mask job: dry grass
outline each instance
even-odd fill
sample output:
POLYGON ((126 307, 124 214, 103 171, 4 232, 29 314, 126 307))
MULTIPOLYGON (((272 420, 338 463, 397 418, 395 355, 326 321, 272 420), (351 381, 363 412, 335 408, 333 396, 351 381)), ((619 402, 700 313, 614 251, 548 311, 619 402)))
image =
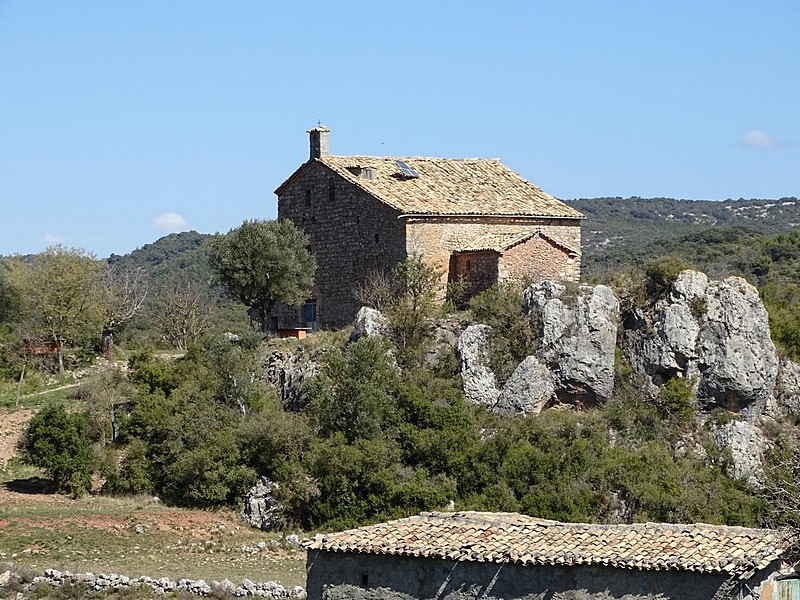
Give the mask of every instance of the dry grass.
POLYGON ((237 583, 246 578, 256 581, 276 580, 286 587, 305 584, 305 554, 302 550, 287 548, 279 535, 260 532, 244 525, 235 513, 181 510, 152 503, 148 498, 127 498, 87 497, 75 501, 63 496, 12 492, 0 489, 0 564, 10 565, 14 571, 39 573, 50 567, 74 572, 115 573, 133 576, 168 577, 176 581, 181 578, 216 580, 228 579, 237 583))

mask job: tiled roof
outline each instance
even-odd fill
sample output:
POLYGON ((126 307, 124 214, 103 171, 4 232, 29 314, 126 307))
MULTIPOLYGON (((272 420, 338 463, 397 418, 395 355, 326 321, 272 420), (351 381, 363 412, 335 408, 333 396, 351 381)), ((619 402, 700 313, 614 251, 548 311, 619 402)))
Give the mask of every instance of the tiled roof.
POLYGON ((456 251, 479 251, 488 250, 503 251, 510 247, 527 240, 535 235, 535 232, 524 232, 522 233, 516 232, 514 233, 486 234, 463 244, 456 251))
POLYGON ((463 159, 367 157, 363 156, 333 156, 327 155, 317 160, 382 201, 406 214, 445 215, 489 215, 532 216, 556 218, 583 218, 582 214, 535 186, 507 167, 499 159, 463 159), (420 175, 414 178, 404 175, 394 160, 403 160, 420 175), (352 172, 365 167, 372 167, 374 175, 371 179, 360 177, 352 172))
POLYGON ((503 252, 508 249, 533 237, 542 237, 570 253, 581 254, 576 250, 571 248, 562 242, 554 239, 547 235, 541 232, 517 232, 513 233, 507 233, 485 234, 461 244, 455 251, 463 252, 493 250, 499 252, 503 252))
POLYGON ((666 524, 601 525, 560 523, 512 513, 459 512, 455 513, 429 513, 338 533, 320 534, 304 542, 305 549, 372 554, 401 555, 467 561, 545 565, 600 565, 629 569, 652 570, 685 570, 703 573, 722 573, 734 578, 745 579, 783 555, 784 539, 780 533, 772 530, 697 524, 690 525, 666 524))

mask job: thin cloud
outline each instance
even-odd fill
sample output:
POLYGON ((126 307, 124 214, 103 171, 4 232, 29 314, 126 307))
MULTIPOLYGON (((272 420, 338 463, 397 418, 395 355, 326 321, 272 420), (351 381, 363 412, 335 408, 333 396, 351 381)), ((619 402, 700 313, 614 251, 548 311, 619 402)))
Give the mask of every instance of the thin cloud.
POLYGON ((171 212, 167 212, 156 217, 153 221, 153 228, 169 233, 175 233, 189 230, 189 224, 184 217, 177 213, 171 212))
POLYGON ((741 139, 741 144, 746 147, 767 149, 785 145, 785 142, 777 138, 757 129, 753 129, 744 134, 744 135, 741 139))
POLYGON ((65 240, 64 236, 59 234, 55 234, 50 232, 46 232, 42 237, 43 241, 49 245, 54 245, 63 244, 65 240))

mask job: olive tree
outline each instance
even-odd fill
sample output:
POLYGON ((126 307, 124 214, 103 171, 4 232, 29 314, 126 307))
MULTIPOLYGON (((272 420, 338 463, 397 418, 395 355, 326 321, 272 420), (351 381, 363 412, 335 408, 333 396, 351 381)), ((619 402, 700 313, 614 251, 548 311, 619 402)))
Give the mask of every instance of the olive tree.
POLYGON ((210 261, 219 281, 230 295, 252 309, 263 330, 265 330, 270 312, 278 301, 293 306, 300 304, 305 298, 312 284, 317 262, 307 248, 309 244, 308 237, 290 221, 245 220, 241 226, 232 230, 225 235, 217 235, 211 242, 210 261))

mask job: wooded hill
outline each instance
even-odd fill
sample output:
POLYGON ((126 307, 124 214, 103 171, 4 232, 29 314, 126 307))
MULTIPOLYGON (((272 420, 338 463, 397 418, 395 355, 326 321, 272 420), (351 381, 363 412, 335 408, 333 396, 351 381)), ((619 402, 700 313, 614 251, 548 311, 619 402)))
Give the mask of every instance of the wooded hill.
POLYGON ((790 231, 800 226, 800 201, 795 197, 767 200, 730 200, 722 201, 680 200, 670 198, 605 197, 599 198, 570 200, 566 203, 582 212, 586 217, 582 231, 583 256, 592 261, 609 254, 620 253, 633 248, 686 235, 715 226, 737 226, 765 234, 772 234, 790 231))

